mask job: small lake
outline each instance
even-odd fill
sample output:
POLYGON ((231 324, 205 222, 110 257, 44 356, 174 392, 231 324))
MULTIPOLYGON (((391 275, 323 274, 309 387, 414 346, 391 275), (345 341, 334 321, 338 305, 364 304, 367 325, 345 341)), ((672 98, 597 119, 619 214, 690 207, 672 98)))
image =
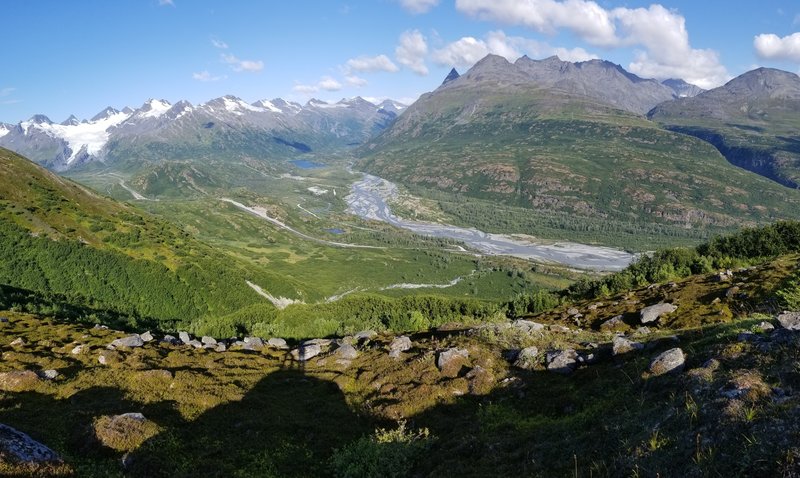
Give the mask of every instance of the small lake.
POLYGON ((326 166, 324 164, 316 163, 312 161, 306 160, 294 160, 289 162, 300 169, 308 169, 321 168, 326 166))
POLYGON ((338 228, 329 228, 331 229, 326 229, 326 232, 328 232, 332 234, 340 235, 345 233, 346 232, 342 229, 338 228))

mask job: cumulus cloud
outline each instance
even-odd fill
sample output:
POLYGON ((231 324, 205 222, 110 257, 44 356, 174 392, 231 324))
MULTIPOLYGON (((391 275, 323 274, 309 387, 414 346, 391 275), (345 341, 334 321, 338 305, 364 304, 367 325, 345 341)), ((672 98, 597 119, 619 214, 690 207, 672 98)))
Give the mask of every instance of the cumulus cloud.
POLYGON ((425 63, 425 58, 428 52, 428 46, 425 37, 417 30, 410 30, 401 34, 398 45, 395 51, 395 56, 398 62, 420 75, 428 75, 428 69, 425 63))
POLYGON ((263 70, 264 65, 262 60, 242 60, 231 54, 222 54, 221 57, 222 62, 230 65, 233 70, 237 72, 258 72, 263 70))
POLYGON ((719 60, 718 54, 714 50, 695 49, 691 47, 683 16, 656 3, 646 8, 622 8, 606 9, 591 0, 456 0, 456 8, 465 14, 481 19, 528 27, 539 32, 552 35, 561 30, 566 30, 592 45, 608 48, 621 47, 641 47, 635 59, 628 67, 631 71, 642 76, 660 78, 678 77, 707 89, 725 82, 730 76, 719 60))
POLYGON ((439 0, 399 0, 400 5, 410 12, 416 14, 424 13, 428 11, 439 3, 439 0))
POLYGON ((754 39, 754 47, 758 56, 763 59, 784 60, 796 62, 800 62, 800 31, 784 37, 780 37, 774 34, 763 34, 757 35, 754 39))
POLYGON ((378 71, 393 72, 399 71, 399 68, 385 55, 381 54, 373 57, 367 56, 362 56, 350 59, 345 63, 348 69, 361 72, 374 72, 378 71))
POLYGON ((490 53, 502 56, 511 62, 524 55, 534 58, 541 58, 557 54, 562 60, 571 61, 585 61, 599 57, 581 48, 568 49, 561 47, 554 47, 546 43, 522 37, 508 36, 502 31, 488 32, 485 39, 477 39, 473 37, 464 37, 441 48, 434 51, 432 55, 433 61, 442 66, 469 67, 490 53))
POLYGON ((317 86, 321 89, 328 91, 337 91, 342 88, 342 84, 335 79, 329 76, 325 76, 320 79, 317 86))
POLYGON ((222 49, 228 49, 228 44, 223 41, 213 38, 211 40, 212 44, 215 48, 222 49))
POLYGON ((345 75, 345 81, 349 86, 358 87, 362 87, 367 85, 369 83, 366 79, 359 77, 355 75, 345 75))
POLYGON ((212 75, 209 71, 205 70, 200 72, 196 72, 192 74, 192 78, 199 81, 206 82, 213 82, 221 80, 227 78, 224 76, 216 76, 212 75))

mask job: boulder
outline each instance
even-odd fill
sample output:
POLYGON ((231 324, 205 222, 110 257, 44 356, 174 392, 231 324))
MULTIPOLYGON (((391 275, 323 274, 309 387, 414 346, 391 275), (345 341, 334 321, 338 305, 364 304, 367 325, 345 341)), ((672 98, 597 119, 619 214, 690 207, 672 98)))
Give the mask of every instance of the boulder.
POLYGON ((201 343, 205 345, 215 345, 217 344, 217 340, 212 337, 208 336, 203 336, 201 339, 201 343))
POLYGON ((162 343, 168 343, 173 345, 177 345, 179 341, 179 339, 171 335, 164 335, 164 336, 161 340, 162 343))
POLYGON ((257 350, 261 350, 265 345, 264 341, 259 337, 245 337, 242 342, 242 347, 246 350, 250 350, 252 351, 257 350))
POLYGON ((59 375, 58 371, 54 369, 46 369, 48 370, 43 370, 38 373, 39 377, 46 380, 55 380, 59 375))
POLYGON ((573 307, 574 308, 569 308, 567 311, 568 316, 574 316, 580 313, 578 309, 573 307))
POLYGON ((622 315, 618 315, 611 318, 602 323, 600 327, 602 331, 603 330, 613 330, 619 328, 625 327, 625 323, 622 315))
POLYGON ((70 353, 73 355, 77 355, 82 353, 85 347, 85 345, 81 344, 79 344, 72 349, 70 353))
POLYGON ((389 346, 389 355, 394 358, 398 358, 402 352, 404 352, 412 348, 412 342, 408 336, 400 336, 393 339, 389 346))
POLYGON ((179 339, 182 343, 187 344, 191 341, 191 337, 188 332, 183 331, 179 331, 178 336, 179 339))
POLYGON ((195 339, 188 341, 187 345, 190 345, 196 349, 203 348, 203 344, 199 341, 195 339))
POLYGON ((685 363, 685 355, 681 348, 672 348, 656 356, 651 363, 649 369, 651 374, 658 376, 670 373, 678 373, 683 370, 685 363))
POLYGON ((344 343, 336 349, 334 353, 337 357, 341 359, 350 360, 354 359, 358 357, 358 351, 350 343, 344 343))
POLYGON ((661 316, 672 313, 677 310, 678 306, 668 303, 661 303, 643 308, 640 312, 640 319, 642 324, 645 324, 657 321, 661 316))
POLYGON ((322 353, 322 349, 318 344, 312 343, 303 343, 297 348, 291 351, 291 355, 295 361, 306 361, 322 353))
POLYGON ((632 341, 623 336, 615 336, 612 341, 612 354, 615 356, 621 355, 641 350, 645 347, 642 343, 632 341))
POLYGON ((26 345, 26 344, 25 340, 21 337, 16 338, 16 339, 9 343, 9 345, 13 347, 22 346, 26 345))
POLYGON ((140 347, 144 345, 143 339, 138 335, 134 334, 129 336, 117 339, 111 342, 111 347, 129 347, 133 348, 136 347, 140 347))
POLYGON ((358 332, 354 335, 354 339, 359 342, 363 341, 367 341, 372 339, 378 335, 376 331, 372 330, 366 330, 358 332))
POLYGON ((33 371, 27 370, 23 371, 18 371, 0 372, 0 390, 4 391, 19 392, 32 390, 40 381, 38 374, 33 371))
POLYGON ((215 351, 218 352, 225 352, 227 349, 227 347, 225 343, 223 342, 218 342, 214 348, 215 351))
POLYGON ((758 324, 758 328, 766 333, 775 329, 774 325, 769 322, 763 321, 758 324))
POLYGON ((573 372, 577 366, 578 353, 573 349, 567 349, 563 350, 558 350, 547 352, 545 359, 547 370, 553 372, 563 374, 568 374, 573 372))
POLYGON ((280 349, 287 349, 288 347, 286 340, 282 338, 273 337, 268 340, 267 343, 270 347, 280 349))
POLYGON ((133 412, 117 415, 108 415, 99 417, 94 421, 93 426, 96 439, 104 446, 119 452, 127 452, 137 448, 148 439, 156 435, 160 430, 157 424, 147 419, 142 413, 133 412))
POLYGON ((147 331, 139 335, 142 341, 146 342, 150 342, 154 340, 154 337, 150 331, 147 331))
POLYGON ((439 370, 446 375, 455 375, 459 372, 461 368, 466 362, 469 356, 468 350, 461 348, 449 348, 439 352, 436 362, 436 365, 439 370))
POLYGON ((542 324, 537 322, 520 319, 513 321, 511 325, 516 329, 528 333, 536 331, 541 331, 546 327, 542 324))
POLYGON ((778 315, 777 319, 782 327, 788 330, 796 331, 800 331, 800 312, 795 311, 791 312, 786 311, 779 315, 778 315))
POLYGON ((27 435, 7 425, 0 424, 0 454, 4 459, 14 463, 32 463, 36 464, 57 463, 61 462, 61 458, 51 449, 27 435))
POLYGON ((557 324, 552 324, 548 326, 549 330, 554 332, 567 333, 572 332, 570 331, 572 330, 567 327, 557 324))
POLYGON ((477 365, 468 372, 465 376, 468 381, 468 392, 475 395, 489 393, 492 389, 494 385, 494 376, 490 371, 478 365, 477 365))
POLYGON ((516 367, 527 370, 533 369, 539 362, 539 351, 537 347, 531 346, 532 347, 527 347, 520 350, 513 364, 516 367))

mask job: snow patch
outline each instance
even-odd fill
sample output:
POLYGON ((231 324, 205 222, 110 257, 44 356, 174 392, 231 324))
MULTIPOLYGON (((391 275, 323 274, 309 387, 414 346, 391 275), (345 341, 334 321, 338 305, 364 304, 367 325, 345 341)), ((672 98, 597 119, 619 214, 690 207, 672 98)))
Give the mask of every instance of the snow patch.
POLYGON ((265 112, 265 109, 253 106, 241 100, 227 97, 223 97, 224 106, 226 110, 235 114, 240 115, 244 114, 241 110, 256 112, 265 112))
POLYGON ((0 137, 2 137, 9 133, 10 131, 10 129, 4 125, 1 125, 0 123, 0 137))
POLYGON ((321 188, 316 186, 312 186, 307 188, 308 192, 309 191, 316 196, 320 196, 325 194, 328 193, 328 189, 321 188))
POLYGON ((161 100, 157 100, 151 99, 146 102, 142 109, 140 109, 138 115, 142 117, 160 117, 170 109, 171 104, 165 101, 161 100), (144 108, 148 106, 147 110, 144 108))
POLYGON ((129 118, 131 114, 119 112, 96 121, 72 125, 50 124, 45 123, 33 124, 29 122, 21 123, 27 134, 29 125, 36 128, 55 138, 64 140, 71 151, 71 155, 67 160, 67 164, 74 162, 79 152, 85 147, 89 155, 96 156, 106 144, 109 138, 109 129, 123 122, 129 118))
POLYGON ((283 113, 283 110, 282 110, 276 106, 271 102, 267 100, 261 100, 256 103, 256 105, 260 107, 264 110, 268 110, 272 112, 279 113, 283 113))
POLYGON ((276 297, 265 291, 259 286, 249 281, 246 281, 247 285, 252 288, 255 292, 264 297, 274 304, 276 308, 281 310, 292 304, 300 304, 304 301, 282 297, 276 297))

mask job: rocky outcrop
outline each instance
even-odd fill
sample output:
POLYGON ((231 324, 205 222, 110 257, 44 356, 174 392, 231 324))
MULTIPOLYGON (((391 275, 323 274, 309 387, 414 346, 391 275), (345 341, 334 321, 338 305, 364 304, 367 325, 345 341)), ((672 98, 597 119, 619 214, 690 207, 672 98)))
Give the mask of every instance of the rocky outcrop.
POLYGON ((553 372, 561 374, 571 374, 577 367, 578 353, 573 349, 566 349, 564 350, 556 350, 547 352, 545 359, 547 370, 553 372))
POLYGON ((15 463, 32 463, 36 464, 55 463, 62 462, 58 454, 48 447, 32 438, 26 434, 4 424, 0 424, 0 461, 15 463))
POLYGON ((672 348, 660 354, 654 358, 649 367, 649 370, 652 375, 657 376, 673 373, 678 373, 683 370, 685 363, 685 355, 681 348, 672 348))
POLYGON ((662 316, 675 312, 679 308, 675 305, 667 303, 661 303, 643 308, 640 312, 640 320, 643 325, 657 321, 662 316))

